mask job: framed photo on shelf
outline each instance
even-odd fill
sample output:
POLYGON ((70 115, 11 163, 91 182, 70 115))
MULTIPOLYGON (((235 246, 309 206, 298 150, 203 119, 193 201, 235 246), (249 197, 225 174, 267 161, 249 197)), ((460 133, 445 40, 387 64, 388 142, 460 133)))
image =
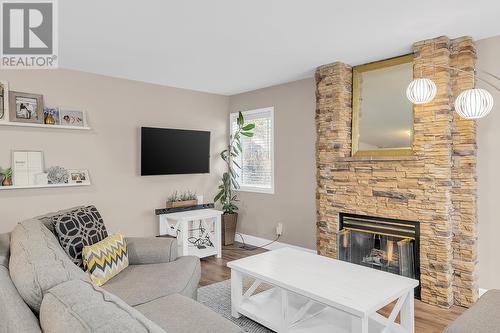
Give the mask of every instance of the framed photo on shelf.
POLYGON ((69 179, 68 183, 71 184, 90 184, 90 179, 88 170, 84 169, 69 169, 68 171, 69 175, 69 179))
POLYGON ((0 121, 5 121, 9 120, 7 118, 9 114, 8 109, 9 111, 9 93, 8 82, 6 81, 0 81, 0 121))
POLYGON ((9 121, 12 122, 37 123, 42 124, 44 123, 43 110, 43 95, 12 91, 9 91, 9 121))
POLYGON ((44 123, 48 125, 60 125, 60 111, 58 107, 51 107, 45 106, 43 109, 44 119, 44 123))
POLYGON ((87 125, 86 115, 84 111, 82 111, 66 109, 61 108, 60 111, 59 115, 60 119, 60 125, 78 127, 86 127, 87 125))
POLYGON ((36 175, 42 173, 44 168, 43 161, 43 152, 39 151, 12 151, 12 162, 13 184, 16 186, 27 186, 36 184, 36 175))

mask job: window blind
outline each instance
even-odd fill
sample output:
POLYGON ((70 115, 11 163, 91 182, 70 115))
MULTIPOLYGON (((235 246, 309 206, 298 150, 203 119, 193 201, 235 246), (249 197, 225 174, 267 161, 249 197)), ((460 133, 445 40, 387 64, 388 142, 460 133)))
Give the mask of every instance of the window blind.
MULTIPOLYGON (((254 136, 250 138, 246 137, 241 137, 241 145, 243 150, 238 159, 238 163, 241 167, 241 170, 237 169, 238 179, 240 186, 242 190, 250 190, 273 191, 273 123, 273 108, 262 109, 242 112, 245 120, 245 124, 254 123, 255 127, 253 131, 254 136)), ((231 133, 235 132, 237 128, 237 112, 231 115, 231 133)))

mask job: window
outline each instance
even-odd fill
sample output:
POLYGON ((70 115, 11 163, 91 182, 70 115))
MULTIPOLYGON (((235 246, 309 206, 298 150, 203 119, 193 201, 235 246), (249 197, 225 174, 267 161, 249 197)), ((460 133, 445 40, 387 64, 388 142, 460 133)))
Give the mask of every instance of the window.
MULTIPOLYGON (((238 159, 238 164, 241 166, 241 170, 237 169, 238 178, 240 186, 240 191, 258 192, 267 193, 274 193, 274 107, 266 108, 242 112, 246 123, 255 123, 254 136, 250 138, 246 137, 241 137, 242 151, 238 159)), ((230 119, 231 129, 231 133, 234 133, 237 127, 236 119, 237 120, 238 113, 232 113, 230 119)))

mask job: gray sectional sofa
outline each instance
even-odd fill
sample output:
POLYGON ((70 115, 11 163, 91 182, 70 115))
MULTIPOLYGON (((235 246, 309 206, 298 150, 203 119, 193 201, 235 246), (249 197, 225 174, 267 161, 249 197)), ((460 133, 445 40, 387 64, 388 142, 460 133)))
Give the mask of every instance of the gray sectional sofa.
POLYGON ((500 290, 490 290, 480 297, 480 298, 472 307, 468 309, 457 319, 445 329, 444 333, 495 333, 500 332, 500 290))
POLYGON ((196 301, 197 287, 200 277, 200 263, 197 257, 177 257, 175 240, 164 238, 126 238, 130 265, 102 287, 94 287, 85 272, 75 265, 60 246, 49 225, 50 215, 20 222, 11 233, 0 235, 0 332, 52 332, 56 333, 63 332, 165 332, 169 333, 224 332, 242 332, 238 327, 196 301))

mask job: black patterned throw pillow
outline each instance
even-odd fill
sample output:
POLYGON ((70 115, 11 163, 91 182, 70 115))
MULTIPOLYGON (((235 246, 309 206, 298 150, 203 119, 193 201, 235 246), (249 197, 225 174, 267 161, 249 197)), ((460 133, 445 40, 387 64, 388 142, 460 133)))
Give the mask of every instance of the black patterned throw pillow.
POLYGON ((84 246, 89 246, 99 242, 108 236, 103 220, 96 207, 92 206, 78 208, 53 217, 54 228, 60 244, 75 264, 83 269, 82 253, 84 246))

